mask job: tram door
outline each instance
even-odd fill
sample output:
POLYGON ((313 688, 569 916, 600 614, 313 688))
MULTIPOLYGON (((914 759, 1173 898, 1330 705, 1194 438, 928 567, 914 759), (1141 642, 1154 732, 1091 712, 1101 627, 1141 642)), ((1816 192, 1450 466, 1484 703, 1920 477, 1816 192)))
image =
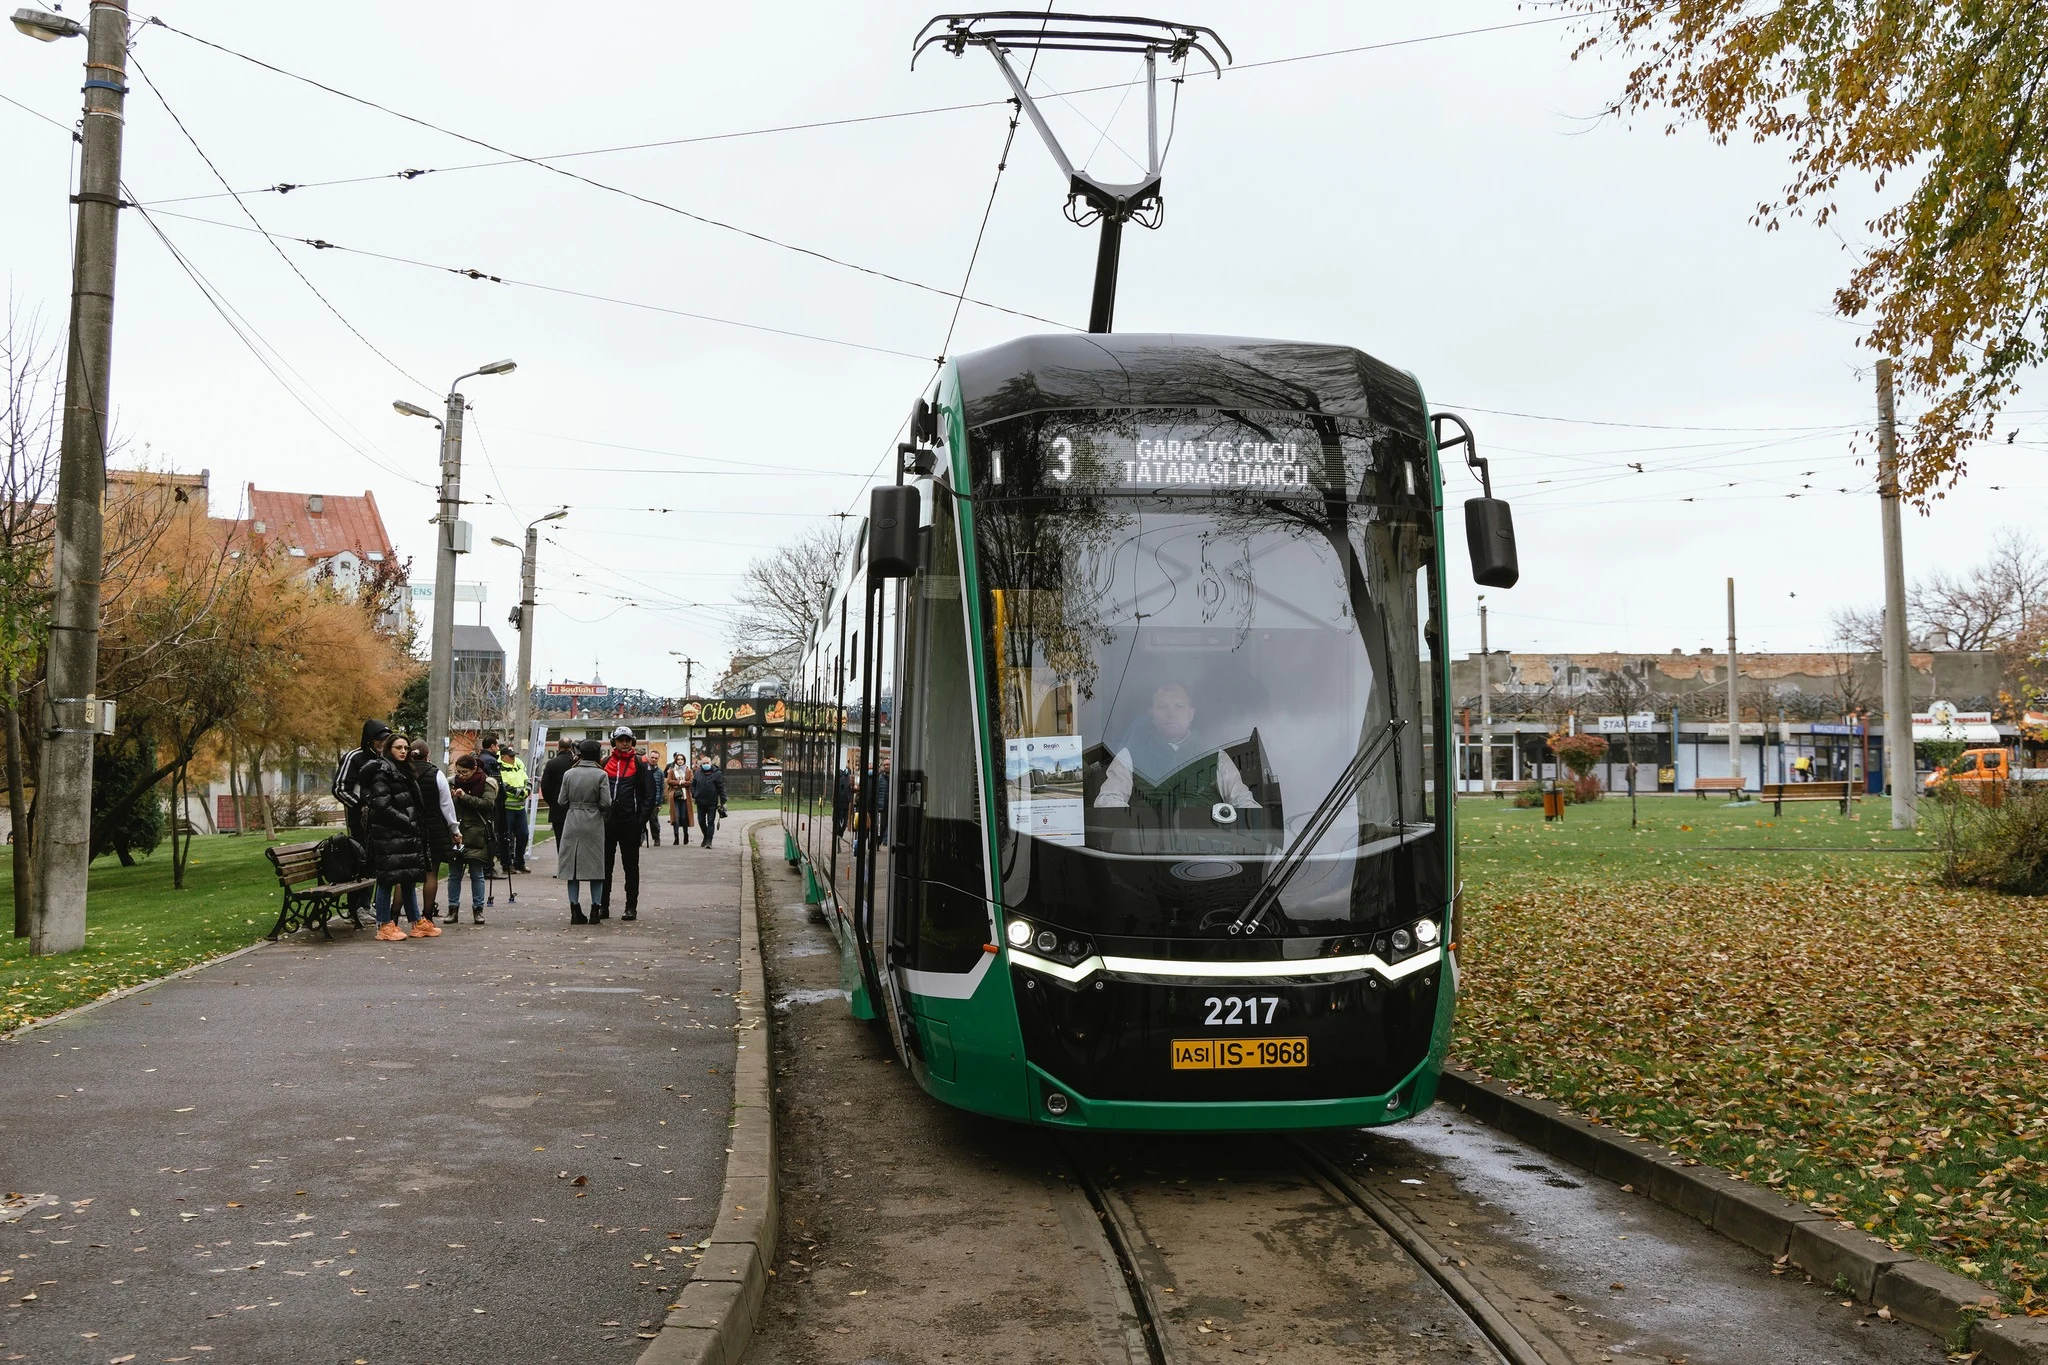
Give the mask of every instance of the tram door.
MULTIPOLYGON (((903 642, 897 679, 890 884, 886 955, 894 994, 906 1012, 911 989, 923 997, 964 998, 971 994, 990 934, 974 687, 956 526, 950 497, 938 491, 918 573, 909 580, 902 611, 903 642)), ((932 1033, 936 1055, 927 1059, 942 1079, 951 1080, 951 1050, 943 1021, 920 1019, 908 1038, 932 1033)))

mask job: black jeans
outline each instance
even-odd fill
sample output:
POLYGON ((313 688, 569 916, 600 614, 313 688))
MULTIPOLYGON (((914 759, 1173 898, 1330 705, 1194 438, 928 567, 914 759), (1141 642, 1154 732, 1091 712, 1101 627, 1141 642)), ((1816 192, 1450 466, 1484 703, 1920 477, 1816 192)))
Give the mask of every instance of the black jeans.
POLYGON ((708 803, 700 803, 698 810, 698 823, 704 844, 709 847, 716 831, 718 818, 716 808, 708 803))
POLYGON ((614 904, 612 870, 615 851, 622 868, 625 900, 624 910, 636 911, 639 882, 639 864, 640 842, 643 832, 640 822, 635 819, 626 823, 607 822, 605 836, 605 853, 604 906, 609 907, 614 904))

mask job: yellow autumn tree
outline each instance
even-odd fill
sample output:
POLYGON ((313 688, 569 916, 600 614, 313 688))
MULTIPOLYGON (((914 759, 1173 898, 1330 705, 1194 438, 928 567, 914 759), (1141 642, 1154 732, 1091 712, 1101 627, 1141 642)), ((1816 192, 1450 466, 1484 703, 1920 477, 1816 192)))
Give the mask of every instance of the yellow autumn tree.
POLYGON ((1632 64, 1610 111, 1623 115, 1668 110, 1673 124, 1696 121, 1720 142, 1740 134, 1786 146, 1793 171, 1779 198, 1760 204, 1755 221, 1773 231, 1796 215, 1828 223, 1844 183, 1875 188, 1882 207, 1866 226, 1872 241, 1834 297, 1840 315, 1868 321, 1864 345, 1901 363, 1906 390, 1925 406, 1901 433, 1902 480, 1922 500, 1963 474, 1968 446, 1995 436, 1999 413, 2048 350, 2048 235, 2048 6, 2033 0, 1563 0, 1564 7, 1584 12, 1589 32, 1578 52, 1609 50, 1632 64))

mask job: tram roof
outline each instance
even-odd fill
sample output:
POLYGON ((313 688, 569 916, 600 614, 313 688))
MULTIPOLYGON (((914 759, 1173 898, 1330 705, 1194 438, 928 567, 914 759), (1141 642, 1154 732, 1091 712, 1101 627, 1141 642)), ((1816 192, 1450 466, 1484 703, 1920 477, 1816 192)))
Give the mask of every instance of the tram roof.
POLYGON ((1188 334, 1034 334, 956 358, 966 424, 971 427, 1028 412, 1076 408, 1209 407, 1315 412, 1377 421, 1420 434, 1427 419, 1420 390, 1412 376, 1349 346, 1188 334))

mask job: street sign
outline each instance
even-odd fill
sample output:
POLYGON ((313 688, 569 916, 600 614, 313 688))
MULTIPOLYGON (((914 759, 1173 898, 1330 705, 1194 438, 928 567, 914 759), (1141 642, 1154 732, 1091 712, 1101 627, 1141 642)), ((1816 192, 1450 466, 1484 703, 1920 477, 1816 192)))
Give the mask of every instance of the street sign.
POLYGON ((1656 713, 1644 712, 1625 716, 1605 716, 1597 718, 1596 733, 1607 734, 1648 733, 1657 722, 1656 713))

